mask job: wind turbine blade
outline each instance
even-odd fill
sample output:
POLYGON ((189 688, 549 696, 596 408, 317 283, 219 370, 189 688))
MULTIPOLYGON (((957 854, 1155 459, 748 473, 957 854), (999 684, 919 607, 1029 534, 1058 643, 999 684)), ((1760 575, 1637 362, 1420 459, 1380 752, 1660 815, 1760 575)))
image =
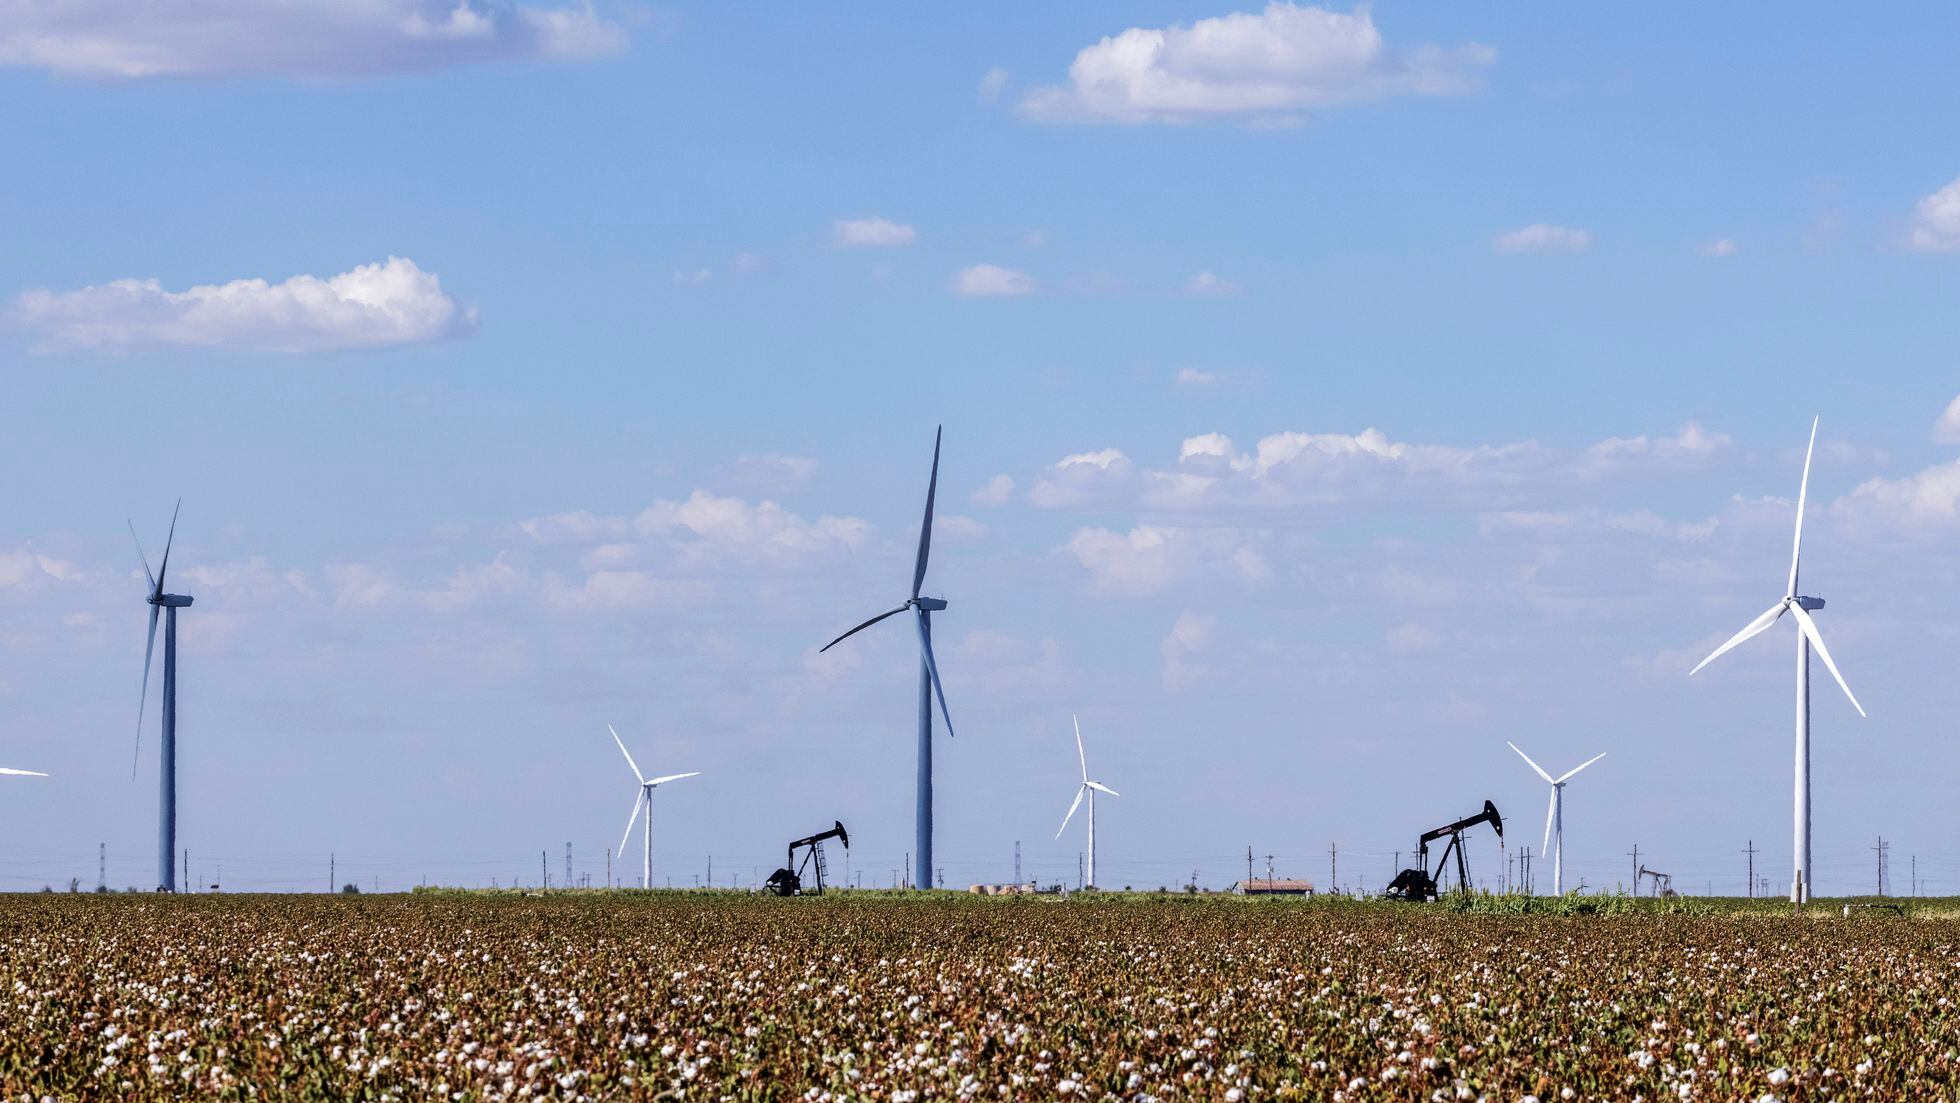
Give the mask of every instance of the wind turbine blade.
POLYGON ((167 568, 172 546, 174 542, 174 529, 181 506, 181 499, 179 499, 176 506, 173 510, 173 516, 167 539, 166 546, 155 580, 155 592, 160 595, 166 583, 167 568))
POLYGON ((133 521, 127 521, 132 537, 133 542, 135 543, 146 572, 146 578, 149 583, 152 593, 160 592, 157 586, 157 580, 148 563, 147 558, 133 525, 133 521))
POLYGON ((1718 657, 1750 638, 1766 629, 1781 617, 1786 608, 1795 608, 1794 604, 1786 601, 1779 601, 1703 659, 1690 673, 1690 677, 1718 657))
POLYGON ((829 642, 824 647, 819 649, 819 653, 825 652, 838 643, 860 631, 889 617, 905 611, 908 606, 902 605, 896 608, 878 615, 856 626, 829 642))
POLYGON ((1557 783, 1563 783, 1584 769, 1605 756, 1605 752, 1600 753, 1602 754, 1597 755, 1569 771, 1556 780, 1557 783))
POLYGON ((23 770, 7 768, 0 768, 0 775, 21 776, 37 776, 44 777, 49 776, 45 773, 36 771, 23 770))
POLYGON ((1793 601, 1789 606, 1797 616, 1799 626, 1841 688, 1862 717, 1867 715, 1841 675, 1828 650, 1814 621, 1802 607, 1793 601))
POLYGON ((1055 837, 1059 839, 1082 802, 1086 790, 1079 787, 1072 803, 1055 837))
POLYGON ((932 686, 938 698, 941 713, 950 738, 954 733, 934 655, 926 626, 927 613, 922 609, 917 611, 916 626, 918 631, 923 657, 932 686))
POLYGON ((650 787, 690 777, 699 776, 700 771, 663 776, 648 780, 643 784, 650 787))
POLYGON ((150 673, 160 609, 160 605, 152 604, 149 626, 141 693, 139 697, 139 712, 132 763, 132 780, 135 779, 140 759, 141 732, 147 696, 147 681, 150 673))
POLYGON ((1549 783, 1555 780, 1527 755, 1513 743, 1507 741, 1507 745, 1522 757, 1541 778, 1549 783))
POLYGON ((1083 781, 1087 784, 1088 778, 1086 767, 1086 756, 1083 749, 1083 745, 1079 725, 1079 718, 1072 716, 1072 722, 1074 723, 1075 737, 1078 749, 1078 755, 1083 781))
POLYGON ((639 781, 644 784, 646 780, 615 730, 612 725, 608 724, 608 729, 639 781))
POLYGON ((633 808, 623 833, 620 845, 616 852, 622 856, 627 853, 626 849, 632 829, 639 815, 641 806, 645 801, 645 789, 636 791, 633 808))
POLYGON ((928 565, 936 491, 937 470, 939 465, 940 444, 943 427, 936 429, 934 454, 928 492, 918 545, 911 591, 911 596, 915 599, 919 596, 928 565))
POLYGON ((1098 782, 1091 780, 1085 780, 1084 785, 1088 788, 1098 791, 1111 796, 1120 796, 1120 793, 1098 782))
POLYGON ((1786 597, 1795 597, 1797 592, 1799 559, 1807 493, 1807 484, 1819 419, 1814 417, 1812 431, 1807 449, 1800 490, 1795 526, 1792 559, 1786 593, 1786 597))
POLYGON ((1543 841, 1541 845, 1541 856, 1549 854, 1549 850, 1554 819, 1557 811, 1558 797, 1556 786, 1553 787, 1548 805, 1548 812, 1543 841))

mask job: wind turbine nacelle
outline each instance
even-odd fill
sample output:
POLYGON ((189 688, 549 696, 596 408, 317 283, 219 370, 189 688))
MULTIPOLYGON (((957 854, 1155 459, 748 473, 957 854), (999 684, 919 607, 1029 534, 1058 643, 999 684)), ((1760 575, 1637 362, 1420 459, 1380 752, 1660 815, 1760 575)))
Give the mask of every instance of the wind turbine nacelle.
POLYGON ((192 596, 185 595, 163 594, 148 599, 150 604, 172 608, 182 608, 191 606, 194 600, 192 596))
POLYGON ((1798 596, 1794 599, 1801 608, 1807 611, 1817 611, 1823 609, 1826 604, 1825 599, 1806 596, 1798 596))
POLYGON ((921 597, 914 600, 917 607, 926 611, 940 611, 948 608, 948 603, 942 599, 921 597))

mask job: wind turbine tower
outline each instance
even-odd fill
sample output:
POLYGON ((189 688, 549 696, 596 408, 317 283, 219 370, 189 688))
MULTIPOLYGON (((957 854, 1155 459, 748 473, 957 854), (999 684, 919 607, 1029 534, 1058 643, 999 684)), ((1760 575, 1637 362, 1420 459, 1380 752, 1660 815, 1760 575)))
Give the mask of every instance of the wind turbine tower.
MULTIPOLYGON (((138 720, 136 755, 140 759, 140 736, 160 612, 165 622, 163 672, 161 749, 159 787, 159 891, 176 892, 177 885, 175 856, 176 830, 176 692, 177 610, 193 605, 193 597, 164 593, 169 556, 174 539, 174 528, 181 505, 180 499, 174 513, 159 571, 151 576, 147 557, 142 550, 139 538, 136 542, 150 585, 145 601, 151 606, 138 720)), ((136 539, 133 521, 130 526, 132 538, 136 539)), ((138 765, 133 761, 132 779, 138 765)))
POLYGON ((1081 770, 1081 780, 1073 801, 1057 833, 1058 840, 1086 796, 1088 800, 1088 841, 1086 865, 1085 888, 1096 887, 1096 858, 1095 797, 1098 792, 1114 797, 1121 795, 1101 783, 1090 779, 1086 769, 1086 757, 1083 748, 1078 719, 1072 716, 1081 770))
POLYGON ((1565 784, 1579 772, 1606 755, 1602 753, 1557 778, 1553 778, 1512 742, 1506 744, 1522 757, 1535 773, 1552 786, 1542 850, 1550 852, 1553 856, 1554 896, 1562 896, 1562 797, 1565 784))
POLYGON ((620 844, 620 853, 624 855, 626 843, 630 840, 631 828, 645 805, 646 817, 643 832, 643 866, 642 889, 651 889, 651 830, 653 790, 660 785, 698 775, 699 771, 669 775, 648 779, 640 771, 615 730, 608 724, 609 730, 636 776, 638 787, 633 807, 620 844))
POLYGON ((1792 555, 1784 597, 1720 646, 1690 672, 1690 676, 1741 643, 1767 629, 1787 612, 1793 614, 1797 628, 1795 759, 1793 794, 1793 875, 1791 902, 1802 905, 1812 893, 1811 860, 1810 698, 1809 661, 1813 648, 1861 717, 1866 714, 1838 670, 1810 613, 1825 608, 1824 599, 1798 594, 1799 565, 1808 480, 1818 423, 1815 418, 1799 487, 1792 555))
POLYGON ((910 597, 900 606, 879 614, 845 632, 820 649, 820 653, 873 624, 909 610, 913 611, 920 647, 921 663, 918 705, 915 842, 918 865, 917 888, 932 888, 934 868, 932 846, 933 837, 932 704, 935 694, 950 737, 954 734, 931 644, 931 613, 948 608, 946 600, 920 596, 929 558, 940 451, 941 431, 936 430, 934 452, 924 513, 918 541, 910 597))

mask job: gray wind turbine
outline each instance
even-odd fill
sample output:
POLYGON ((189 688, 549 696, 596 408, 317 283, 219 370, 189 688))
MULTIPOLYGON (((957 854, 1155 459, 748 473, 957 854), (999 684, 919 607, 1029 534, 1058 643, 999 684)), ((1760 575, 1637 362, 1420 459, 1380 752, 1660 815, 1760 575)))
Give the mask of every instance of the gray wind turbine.
POLYGON ((1084 888, 1096 888, 1096 856, 1095 797, 1098 792, 1114 797, 1121 794, 1088 776, 1085 756, 1078 719, 1072 716, 1081 774, 1081 780, 1073 801, 1056 835, 1058 840, 1087 795, 1089 804, 1087 816, 1088 820, 1087 860, 1084 888))
POLYGON ((669 775, 648 779, 642 774, 614 728, 609 724, 608 729, 638 780, 638 789, 632 811, 624 831, 618 853, 622 856, 634 824, 644 804, 646 812, 643 834, 643 889, 651 889, 651 846, 652 798, 653 790, 660 785, 686 778, 698 776, 699 771, 669 775))
POLYGON ((163 591, 181 498, 174 511, 160 568, 153 575, 131 521, 130 529, 150 584, 145 600, 150 607, 148 634, 137 725, 135 759, 132 764, 133 780, 140 757, 140 737, 160 612, 165 622, 163 670, 159 821, 159 891, 176 892, 176 694, 177 610, 191 606, 194 598, 163 591))
POLYGON ((1809 656, 1813 647, 1861 717, 1866 715, 1837 668, 1810 613, 1825 607, 1824 599, 1798 594, 1799 564, 1808 479, 1818 423, 1814 418, 1800 486, 1792 554, 1785 596, 1711 653, 1690 672, 1690 676, 1741 643, 1767 629, 1787 612, 1793 615, 1797 628, 1795 756, 1793 831, 1794 864, 1791 900, 1801 905, 1811 895, 1811 825, 1809 656))
POLYGON ((918 541, 910 597, 901 605, 864 621, 826 644, 820 653, 867 627, 909 610, 914 612, 921 657, 920 688, 918 706, 918 754, 916 810, 916 884, 922 888, 932 888, 934 871, 932 848, 932 700, 937 693, 940 712, 950 736, 954 735, 931 643, 931 613, 948 608, 945 600, 920 596, 929 558, 942 428, 936 430, 932 467, 922 524, 918 541))

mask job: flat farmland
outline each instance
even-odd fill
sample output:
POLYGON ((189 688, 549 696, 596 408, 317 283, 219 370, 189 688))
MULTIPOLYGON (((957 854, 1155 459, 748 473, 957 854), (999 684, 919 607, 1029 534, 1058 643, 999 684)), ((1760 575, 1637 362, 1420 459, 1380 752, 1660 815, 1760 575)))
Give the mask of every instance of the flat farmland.
POLYGON ((860 897, 785 900, 687 893, 358 897, 19 896, 0 899, 0 1094, 33 1099, 938 1099, 1713 1099, 1948 1098, 1960 1075, 1960 1021, 1952 1000, 1960 970, 1960 920, 1834 911, 1584 916, 1452 914, 1423 907, 1201 898, 1003 899, 860 897))

